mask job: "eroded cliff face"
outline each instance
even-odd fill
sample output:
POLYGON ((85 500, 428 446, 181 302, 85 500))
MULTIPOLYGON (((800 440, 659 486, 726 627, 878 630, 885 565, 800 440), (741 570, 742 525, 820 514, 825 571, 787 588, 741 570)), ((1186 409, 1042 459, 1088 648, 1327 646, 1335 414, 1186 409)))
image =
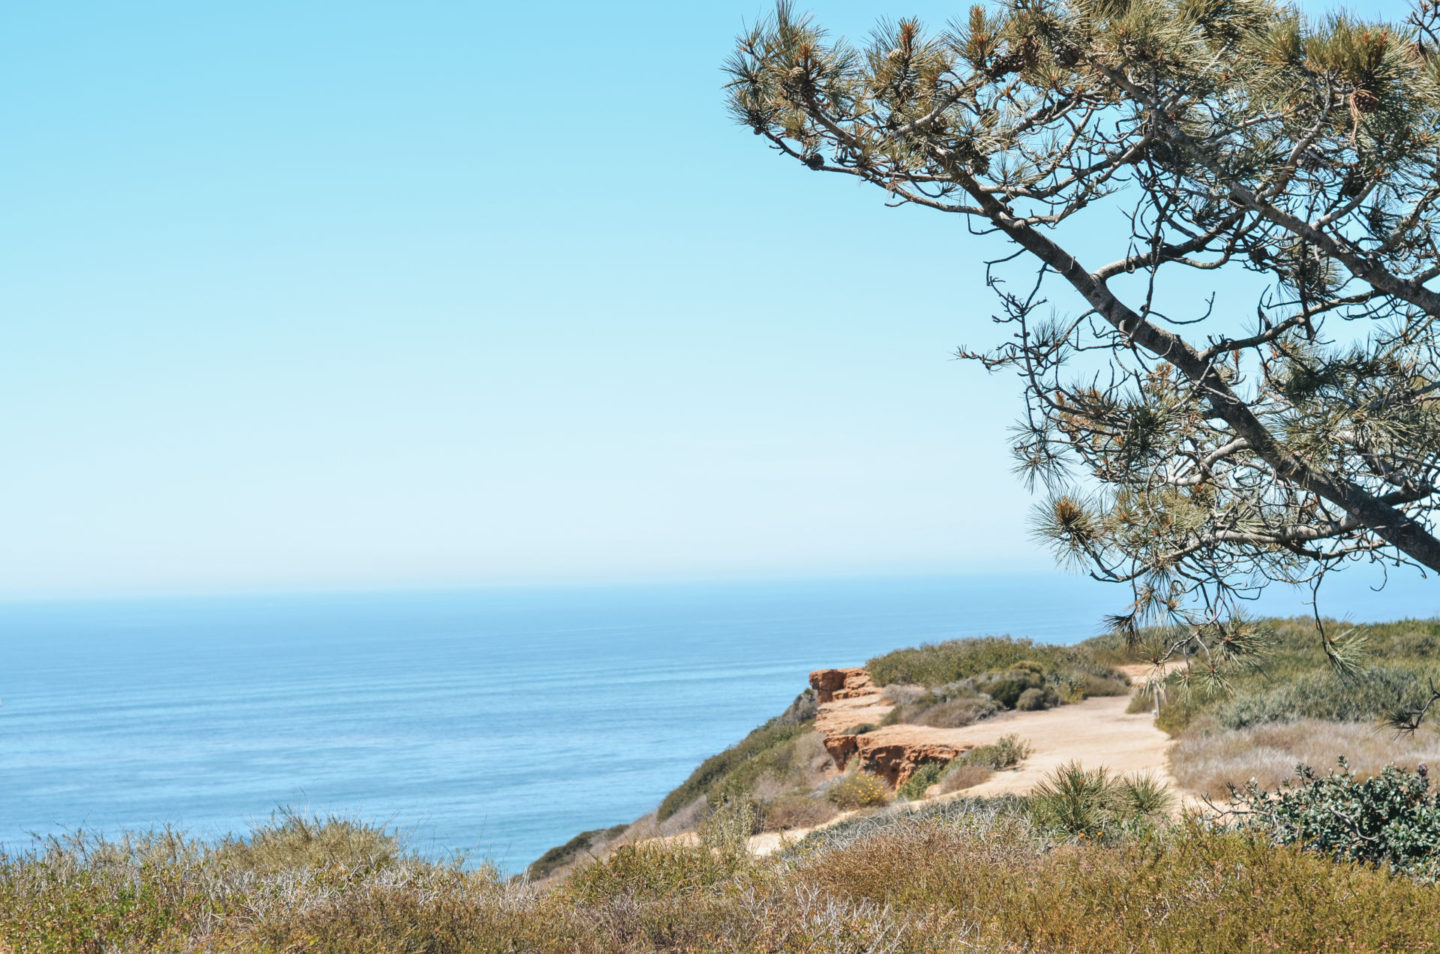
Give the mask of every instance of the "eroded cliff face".
POLYGON ((949 762, 968 749, 918 738, 904 726, 895 726, 858 733, 847 731, 865 725, 877 726, 893 708, 863 667, 816 670, 810 674, 810 684, 815 690, 820 704, 815 727, 823 735, 825 747, 838 769, 844 770, 853 758, 861 768, 878 776, 892 786, 902 785, 926 762, 949 762))

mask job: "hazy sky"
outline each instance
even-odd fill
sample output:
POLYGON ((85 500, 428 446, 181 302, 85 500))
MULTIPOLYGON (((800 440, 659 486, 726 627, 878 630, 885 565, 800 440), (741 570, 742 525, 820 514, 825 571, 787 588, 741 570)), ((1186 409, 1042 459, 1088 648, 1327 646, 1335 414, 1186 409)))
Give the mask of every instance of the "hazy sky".
MULTIPOLYGON (((657 578, 1048 566, 1024 529, 1030 500, 1011 477, 1005 430, 1019 409, 1017 383, 949 358, 957 345, 994 342, 981 259, 996 249, 947 216, 884 208, 878 192, 778 159, 724 113, 719 66, 743 20, 764 12, 764 3, 484 4, 471 2, 209 3, 12 4, 0 43, 0 122, 5 130, 0 318, 0 593, 657 578)), ((860 37, 879 15, 917 14, 938 25, 963 4, 810 3, 835 31, 860 37)))

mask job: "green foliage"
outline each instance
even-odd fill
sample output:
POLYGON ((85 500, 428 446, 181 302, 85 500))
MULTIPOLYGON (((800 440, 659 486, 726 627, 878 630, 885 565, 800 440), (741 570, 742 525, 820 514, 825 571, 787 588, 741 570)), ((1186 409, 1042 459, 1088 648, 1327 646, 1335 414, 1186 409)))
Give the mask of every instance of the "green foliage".
POLYGON ((221 863, 262 874, 301 869, 317 869, 362 872, 377 871, 393 864, 400 858, 400 846, 396 837, 381 827, 334 815, 321 818, 304 816, 289 809, 281 809, 272 815, 270 822, 257 828, 245 839, 224 839, 215 850, 221 863))
POLYGON ((727 798, 744 796, 763 773, 786 771, 795 755, 797 739, 813 730, 813 710, 797 701, 786 714, 772 719, 750 733, 738 744, 703 761, 684 783, 668 794, 658 808, 658 818, 664 821, 703 794, 715 806, 727 798))
POLYGON ((824 823, 835 817, 838 809, 826 799, 804 794, 788 794, 777 797, 763 804, 762 829, 766 831, 783 831, 800 828, 810 828, 824 823))
POLYGON ((1395 667, 1385 666, 1371 669, 1351 678, 1342 678, 1329 671, 1310 672, 1265 690, 1240 693, 1219 705, 1215 712, 1219 723, 1226 728, 1242 728, 1263 723, 1308 718, 1339 722, 1372 720, 1398 706, 1406 707, 1419 706, 1428 695, 1426 681, 1418 671, 1395 667))
POLYGON ((1275 844, 1294 845, 1339 859, 1386 867, 1389 871, 1431 882, 1440 881, 1440 793, 1430 789, 1427 769, 1423 766, 1412 772, 1391 765, 1368 779, 1358 780, 1342 757, 1337 770, 1321 777, 1307 766, 1299 766, 1295 783, 1269 793, 1252 784, 1236 794, 1241 829, 1262 833, 1275 844))
MULTIPOLYGON (((1254 655, 1264 641, 1239 618, 1248 598, 1272 582, 1320 582, 1328 572, 1361 560, 1439 570, 1440 400, 1439 292, 1430 286, 1440 221, 1440 4, 1423 0, 1403 22, 1371 22, 1346 14, 1315 18, 1271 0, 1082 0, 1060 3, 999 0, 930 33, 913 20, 882 24, 860 47, 835 39, 785 1, 737 38, 725 87, 731 113, 777 155, 875 187, 876 199, 951 213, 999 243, 986 278, 999 297, 994 320, 1004 327, 989 346, 957 356, 1018 374, 1025 399, 1012 446, 1020 474, 1044 493, 1033 527, 1058 557, 1129 591, 1115 619, 1127 633, 1156 623, 1181 625, 1188 653, 1202 646, 1217 678, 1254 655), (1195 275, 1252 301, 1215 308, 1215 294, 1193 294, 1195 275)), ((1014 658, 930 670, 938 660, 893 654, 871 665, 877 680, 938 685, 1006 670, 1014 658)), ((1342 647, 1330 646, 1337 667, 1351 665, 1342 647)), ((1004 687, 1007 707, 1024 691, 1004 687)))
POLYGON ((841 777, 827 789, 826 796, 830 802, 843 811, 879 806, 889 800, 889 791, 884 781, 872 773, 863 770, 853 772, 841 777))
POLYGON ((873 679, 880 685, 919 684, 930 690, 890 712, 885 724, 903 722, 940 727, 960 727, 987 717, 1002 708, 1019 708, 1023 696, 1026 708, 1039 709, 1096 696, 1128 693, 1128 680, 1107 665, 1099 664, 1085 648, 1043 645, 1007 637, 986 637, 951 641, 899 650, 871 660, 867 665, 873 679))
POLYGON ((908 800, 916 800, 924 797, 927 789, 932 785, 937 784, 944 775, 951 763, 934 761, 921 764, 907 781, 899 788, 897 794, 901 797, 908 800))
POLYGON ((1123 827, 1155 822, 1168 811, 1173 799, 1167 788, 1151 776, 1115 777, 1103 767, 1087 770, 1073 761, 1056 769, 1034 790, 1029 799, 1032 816, 1042 828, 1056 829, 1083 837, 1112 836, 1123 827))
MULTIPOLYGON (((1169 734, 1176 735, 1204 715, 1226 728, 1241 728, 1265 723, 1310 718, 1332 721, 1368 721, 1382 719, 1398 708, 1416 705, 1426 697, 1430 678, 1440 678, 1436 649, 1440 647, 1440 620, 1413 620, 1348 626, 1345 642, 1362 647, 1371 665, 1348 674, 1337 673, 1326 654, 1313 620, 1305 619, 1265 620, 1269 645, 1262 665, 1228 671, 1222 682, 1200 675, 1187 678, 1183 671, 1172 674, 1163 687, 1157 725, 1169 734)), ((1327 630, 1343 628, 1329 620, 1327 630)))
POLYGON ((545 878, 555 871, 588 856, 597 846, 620 836, 630 827, 622 824, 603 829, 598 829, 582 832, 562 845, 551 848, 545 852, 527 868, 526 873, 529 878, 536 879, 545 878))
POLYGON ((983 766, 996 770, 1002 770, 1014 766, 1030 755, 1032 748, 1029 744, 1013 734, 1009 734, 990 744, 978 746, 964 753, 955 760, 957 763, 983 766))
POLYGON ((1060 703, 1059 694, 1051 687, 1042 688, 1036 687, 1030 687, 1021 692, 1015 701, 1014 708, 1021 711, 1036 711, 1050 708, 1060 703))

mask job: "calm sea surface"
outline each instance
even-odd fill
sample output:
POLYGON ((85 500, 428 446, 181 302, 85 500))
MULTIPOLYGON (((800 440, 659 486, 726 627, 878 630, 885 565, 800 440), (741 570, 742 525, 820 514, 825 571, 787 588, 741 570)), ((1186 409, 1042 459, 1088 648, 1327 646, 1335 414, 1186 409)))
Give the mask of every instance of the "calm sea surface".
MULTIPOLYGON (((857 664, 889 649, 958 636, 1005 633, 1065 644, 1096 634, 1098 620, 1122 602, 1120 592, 1078 577, 1046 575, 742 584, 0 604, 0 848, 29 847, 34 836, 83 828, 107 833, 170 824, 207 836, 243 830, 281 806, 389 823, 420 853, 441 858, 461 851, 514 871, 579 831, 633 820, 653 808, 695 765, 789 704, 814 667, 857 664)), ((1325 609, 1358 620, 1440 616, 1440 587, 1411 575, 1378 596, 1356 584, 1337 590, 1325 609)), ((1262 605, 1267 612, 1302 613, 1298 596, 1262 605)))

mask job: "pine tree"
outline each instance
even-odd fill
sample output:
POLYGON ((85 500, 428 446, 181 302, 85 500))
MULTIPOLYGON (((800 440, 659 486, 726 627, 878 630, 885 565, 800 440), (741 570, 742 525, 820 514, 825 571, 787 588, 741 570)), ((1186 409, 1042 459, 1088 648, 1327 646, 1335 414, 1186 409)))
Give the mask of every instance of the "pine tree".
MULTIPOLYGON (((998 243, 986 275, 999 300, 995 319, 1010 332, 999 346, 961 356, 1019 373, 1025 401, 1013 448, 1021 471, 1045 495, 1035 525, 1062 558, 1130 588, 1131 598, 1112 623, 1131 635, 1157 623, 1172 626, 1156 657, 1186 651, 1219 664, 1255 650, 1255 634, 1240 621, 1244 599, 1276 580, 1319 587, 1328 573, 1363 560, 1440 572, 1436 522, 1440 460, 1440 293, 1428 286, 1440 273, 1440 41, 1435 0, 1423 0, 1405 23, 1366 22, 1344 15, 1315 22, 1271 0, 1004 0, 932 35, 911 19, 881 27, 866 47, 835 41, 786 3, 738 39, 726 89, 733 114, 777 150, 816 171, 853 176, 880 187, 888 201, 958 214, 998 243), (1181 295, 1202 283, 1224 295, 1181 295)), ((1341 668, 1354 664, 1346 645, 1321 630, 1326 649, 1341 668)))

